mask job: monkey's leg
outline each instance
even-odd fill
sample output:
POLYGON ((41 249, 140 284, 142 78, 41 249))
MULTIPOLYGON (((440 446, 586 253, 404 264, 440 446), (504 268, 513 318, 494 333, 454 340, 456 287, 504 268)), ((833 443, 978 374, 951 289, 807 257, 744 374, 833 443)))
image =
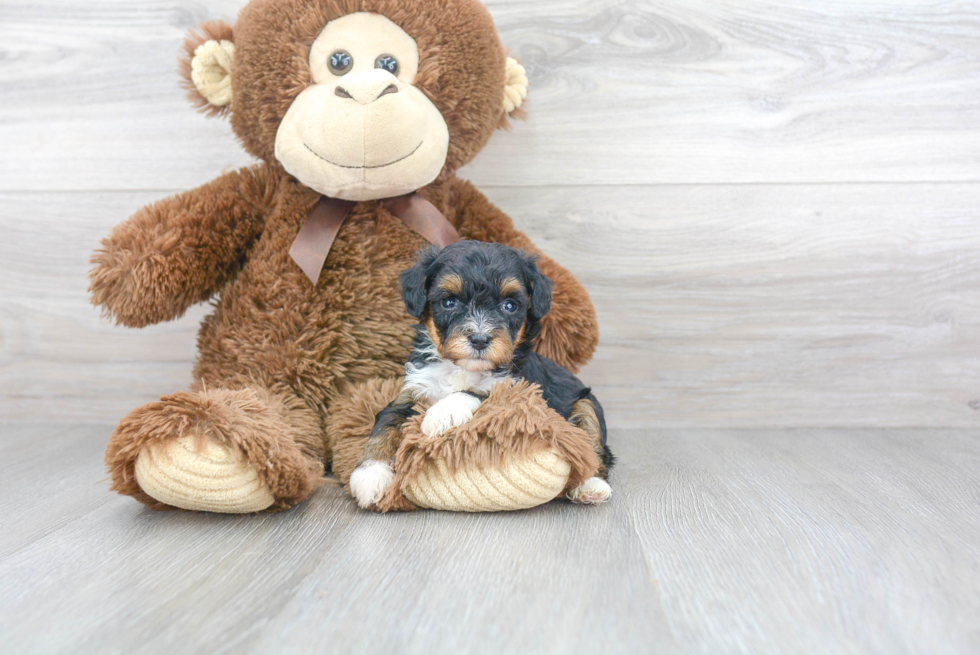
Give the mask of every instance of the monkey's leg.
POLYGON ((226 513, 243 513, 290 508, 306 499, 322 483, 324 444, 319 417, 304 401, 287 390, 273 390, 258 386, 246 386, 234 389, 206 389, 172 394, 132 411, 115 429, 106 452, 106 463, 113 478, 113 489, 156 509, 179 508, 226 513))

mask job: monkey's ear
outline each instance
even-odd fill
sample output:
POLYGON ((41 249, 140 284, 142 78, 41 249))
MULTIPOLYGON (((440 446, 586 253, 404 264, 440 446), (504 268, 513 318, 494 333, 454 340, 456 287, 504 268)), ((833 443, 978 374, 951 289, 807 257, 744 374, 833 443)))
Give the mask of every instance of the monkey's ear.
POLYGON ((229 111, 232 99, 231 74, 235 50, 232 27, 223 21, 212 21, 190 31, 184 43, 184 53, 180 61, 184 87, 188 89, 190 101, 207 114, 212 116, 225 114, 229 111))
POLYGON ((430 246, 421 252, 415 265, 401 274, 401 284, 403 301, 409 314, 419 320, 423 317, 427 304, 428 288, 435 271, 435 261, 440 251, 436 246, 430 246))
POLYGON ((550 311, 552 303, 552 290, 553 284, 550 278, 543 274, 537 264, 535 256, 527 256, 525 260, 525 274, 530 285, 530 312, 534 319, 539 320, 545 316, 550 311))
POLYGON ((519 110, 527 97, 529 83, 526 71, 522 65, 514 58, 508 57, 506 60, 506 78, 504 92, 503 108, 507 115, 512 115, 519 110))

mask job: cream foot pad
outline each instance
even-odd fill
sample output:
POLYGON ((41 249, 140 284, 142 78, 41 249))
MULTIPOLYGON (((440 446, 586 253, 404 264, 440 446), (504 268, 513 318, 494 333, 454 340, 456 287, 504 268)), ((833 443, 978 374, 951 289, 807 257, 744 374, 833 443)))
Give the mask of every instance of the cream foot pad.
POLYGON ((144 450, 138 457, 135 467, 136 480, 143 491, 161 502, 184 509, 222 513, 249 513, 264 510, 273 504, 274 498, 269 489, 259 478, 255 467, 245 461, 240 453, 233 453, 221 444, 208 440, 202 451, 195 450, 192 437, 183 437, 157 447, 144 450))
POLYGON ((419 477, 405 488, 404 495, 418 507, 450 511, 487 512, 526 509, 548 502, 561 494, 567 484, 571 468, 570 463, 553 451, 547 450, 536 453, 526 460, 512 460, 505 465, 487 470, 471 469, 450 473, 444 462, 440 460, 430 463, 419 477))

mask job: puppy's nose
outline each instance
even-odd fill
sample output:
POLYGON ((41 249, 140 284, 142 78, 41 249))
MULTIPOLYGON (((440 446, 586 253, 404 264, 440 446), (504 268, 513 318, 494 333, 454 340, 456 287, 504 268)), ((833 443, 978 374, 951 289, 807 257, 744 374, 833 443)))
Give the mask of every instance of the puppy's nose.
POLYGON ((469 336, 469 341, 472 347, 477 351, 481 351, 487 348, 491 341, 491 336, 484 334, 476 334, 469 336))

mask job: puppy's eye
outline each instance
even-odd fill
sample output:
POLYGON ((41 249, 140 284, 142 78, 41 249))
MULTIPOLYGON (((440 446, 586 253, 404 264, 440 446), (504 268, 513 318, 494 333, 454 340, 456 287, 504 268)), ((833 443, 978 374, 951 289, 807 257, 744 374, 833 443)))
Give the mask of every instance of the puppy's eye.
POLYGON ((398 61, 391 55, 383 54, 376 59, 375 66, 377 68, 385 70, 393 75, 397 75, 399 67, 398 61))
POLYGON ((347 73, 351 68, 353 64, 353 58, 348 52, 341 50, 332 54, 329 59, 329 67, 331 72, 336 75, 341 76, 347 73))
POLYGON ((446 309, 453 309, 458 305, 458 300, 454 297, 449 297, 442 300, 441 303, 442 307, 446 309))
POLYGON ((512 300, 506 300, 502 306, 503 310, 508 313, 513 313, 517 311, 518 307, 517 303, 512 300))

